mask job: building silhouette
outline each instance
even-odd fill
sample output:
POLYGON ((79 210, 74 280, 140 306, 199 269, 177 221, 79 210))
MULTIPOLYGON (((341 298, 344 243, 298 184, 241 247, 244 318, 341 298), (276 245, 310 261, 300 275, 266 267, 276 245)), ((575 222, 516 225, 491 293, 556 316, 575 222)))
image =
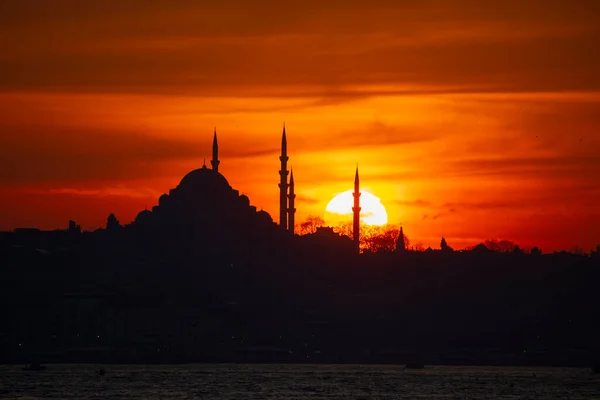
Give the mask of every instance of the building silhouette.
POLYGON ((287 166, 287 161, 290 159, 287 155, 287 140, 286 136, 285 123, 283 129, 281 147, 281 154, 279 158, 281 163, 281 167, 279 172, 280 178, 279 189, 280 187, 280 220, 279 225, 285 230, 287 230, 288 214, 288 183, 287 179, 288 175, 287 166))
MULTIPOLYGON (((262 229, 272 221, 270 215, 263 210, 257 211, 255 206, 250 206, 250 199, 231 187, 226 179, 219 171, 220 164, 217 132, 215 127, 213 135, 211 169, 207 167, 205 159, 202 167, 194 170, 185 175, 177 186, 159 198, 158 205, 149 210, 142 210, 134 220, 133 224, 139 227, 181 230, 180 228, 200 232, 207 228, 213 232, 213 239, 220 235, 224 235, 227 229, 231 230, 241 222, 244 227, 253 226, 255 222, 249 222, 248 218, 254 220, 257 214, 261 228, 254 226, 253 229, 262 229)), ((282 136, 280 180, 280 215, 279 226, 286 232, 294 234, 295 218, 295 193, 294 176, 288 171, 287 138, 284 124, 282 136)))
POLYGON ((295 205, 295 198, 296 196, 294 190, 294 183, 293 170, 292 168, 290 175, 289 192, 288 197, 289 201, 288 214, 288 231, 294 235, 295 221, 295 214, 296 210, 295 205))
POLYGON ((282 137, 281 148, 281 154, 279 158, 281 163, 281 167, 279 172, 280 178, 279 188, 280 190, 280 201, 279 224, 283 229, 293 234, 295 221, 294 216, 296 210, 294 207, 294 199, 295 199, 293 178, 292 176, 288 184, 288 176, 287 163, 289 159, 287 152, 287 142, 285 124, 284 122, 282 137))
POLYGON ((354 205, 352 209, 353 213, 353 239, 355 247, 357 254, 360 250, 360 213, 361 209, 360 204, 360 197, 361 195, 359 187, 359 178, 358 165, 357 165, 355 174, 354 189, 353 198, 354 196, 354 205))
POLYGON ((211 164, 212 168, 215 172, 218 172, 218 169, 220 162, 218 158, 218 143, 217 138, 216 127, 215 127, 213 139, 212 156, 211 164))
POLYGON ((159 197, 158 204, 150 210, 142 210, 131 224, 151 237, 171 236, 166 240, 172 239, 176 234, 191 239, 198 239, 200 243, 224 244, 231 240, 239 242, 241 237, 257 237, 259 233, 266 233, 275 225, 270 215, 264 210, 257 211, 256 206, 251 206, 249 198, 231 187, 228 181, 218 170, 220 163, 218 156, 218 140, 215 128, 213 139, 211 169, 207 167, 205 161, 202 167, 194 170, 185 175, 177 186, 159 197))

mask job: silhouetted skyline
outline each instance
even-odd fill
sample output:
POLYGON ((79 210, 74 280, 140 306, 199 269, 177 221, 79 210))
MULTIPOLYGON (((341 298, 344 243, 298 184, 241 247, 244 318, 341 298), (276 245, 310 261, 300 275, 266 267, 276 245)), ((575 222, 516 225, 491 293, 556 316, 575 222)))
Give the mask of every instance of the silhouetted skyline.
POLYGON ((211 168, 205 161, 179 179, 179 183, 158 197, 156 205, 140 210, 132 223, 122 223, 114 212, 107 216, 104 228, 87 232, 71 219, 63 230, 18 229, 0 233, 0 302, 6 324, 0 328, 0 363, 27 363, 28 371, 46 362, 164 363, 183 362, 407 363, 418 368, 425 363, 570 365, 585 366, 595 363, 599 326, 593 316, 600 303, 595 290, 599 276, 600 246, 586 254, 559 252, 544 255, 538 248, 525 249, 510 241, 489 241, 458 252, 444 236, 434 248, 412 243, 406 226, 367 226, 361 218, 362 181, 355 166, 352 221, 329 228, 319 216, 300 223, 299 236, 287 225, 294 220, 296 186, 292 174, 287 181, 288 145, 283 131, 278 184, 281 204, 280 226, 268 212, 253 205, 250 197, 234 188, 220 171, 228 162, 221 162, 217 131, 213 131, 211 168))
POLYGON ((72 218, 86 231, 102 226, 111 211, 126 224, 189 171, 211 159, 211 143, 205 139, 216 124, 225 164, 217 166, 231 184, 278 220, 281 204, 271 178, 279 166, 281 122, 286 120, 294 151, 296 224, 321 214, 334 195, 352 189, 347 170, 359 162, 363 188, 381 198, 392 224, 403 225, 415 243, 436 247, 442 235, 457 249, 494 239, 513 241, 525 247, 539 246, 548 251, 580 247, 589 252, 600 238, 599 184, 600 162, 599 78, 600 60, 596 55, 598 2, 591 1, 505 1, 492 4, 472 0, 456 3, 443 1, 323 4, 314 2, 285 6, 267 1, 257 5, 226 2, 216 5, 133 0, 124 4, 112 1, 88 8, 73 0, 57 5, 9 0, 2 2, 2 14, 10 16, 1 29, 0 130, 0 231, 29 226, 55 230, 72 218))
MULTIPOLYGON (((295 223, 296 208, 295 203, 296 195, 293 175, 288 168, 289 156, 285 123, 284 123, 281 137, 279 180, 278 184, 280 204, 278 223, 282 230, 294 234, 299 225, 295 223)), ((330 226, 352 238, 357 251, 370 247, 360 236, 360 232, 370 232, 375 235, 396 235, 395 230, 398 225, 397 221, 390 221, 385 225, 380 227, 368 225, 362 221, 363 215, 361 204, 361 196, 358 165, 357 163, 354 177, 353 204, 348 221, 352 220, 352 230, 347 233, 343 223, 328 224, 324 221, 320 222, 319 226, 330 226), (384 233, 385 229, 389 232, 384 233)), ((212 157, 210 161, 211 169, 226 182, 228 182, 219 171, 220 164, 217 128, 215 127, 213 132, 212 147, 212 157)), ((491 249, 503 251, 512 251, 513 247, 518 246, 513 240, 490 238, 478 242, 481 243, 486 242, 491 249), (500 247, 494 247, 496 243, 500 243, 500 247)), ((582 253, 594 251, 596 247, 588 249, 576 245, 567 250, 577 253, 582 253)), ((431 249, 432 245, 424 246, 421 241, 416 241, 416 251, 424 251, 426 247, 431 249)), ((429 220, 425 215, 419 226, 427 225, 440 216, 436 215, 429 220)), ((204 157, 203 166, 196 171, 207 170, 206 157, 204 157)), ((149 212, 147 204, 144 210, 135 218, 134 223, 145 212, 149 212)), ((478 243, 472 243, 461 249, 471 249, 478 243)), ((531 248, 539 246, 525 245, 524 247, 528 252, 531 248)), ((197 190, 201 190, 203 184, 197 183, 197 190)), ((160 206, 165 193, 159 199, 158 206, 160 206)), ((245 200, 250 204, 251 199, 244 195, 245 200)), ((205 195, 210 196, 211 187, 205 195)), ((191 175, 197 172, 193 171, 186 175, 191 175)), ((315 216, 307 215, 309 220, 315 216)), ((307 233, 300 229, 300 234, 307 233)), ((553 250, 546 248, 547 252, 553 250)), ((158 207, 153 205, 152 209, 158 207)), ((400 233, 402 237, 402 227, 400 233)))
MULTIPOLYGON (((592 0, 462 1, 283 2, 108 0, 102 2, 5 0, 0 2, 0 172, 0 364, 23 364, 5 393, 27 396, 26 376, 60 377, 52 363, 134 364, 219 363, 395 364, 453 393, 453 372, 439 375, 410 371, 433 365, 571 366, 600 371, 600 296, 600 59, 598 55, 600 3, 592 0)), ((549 390, 536 374, 519 378, 525 394, 549 390)), ((302 373, 301 385, 286 390, 310 396, 324 392, 308 384, 319 375, 302 373)), ((93 375, 103 386, 124 377, 101 367, 93 375)), ((250 381, 249 391, 268 392, 260 374, 250 381)), ((378 372, 371 385, 388 378, 378 372)), ((132 372, 127 384, 141 383, 132 372)), ((375 394, 364 386, 360 395, 375 394)))

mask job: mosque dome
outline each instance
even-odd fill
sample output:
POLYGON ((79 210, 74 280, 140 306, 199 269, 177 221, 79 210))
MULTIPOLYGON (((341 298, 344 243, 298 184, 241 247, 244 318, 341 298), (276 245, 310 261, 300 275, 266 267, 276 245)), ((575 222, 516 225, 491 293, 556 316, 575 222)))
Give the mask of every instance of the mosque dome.
POLYGON ((211 169, 206 168, 204 165, 203 167, 192 171, 183 177, 178 187, 179 189, 188 190, 197 190, 221 192, 232 189, 225 177, 219 173, 211 169))
POLYGON ((269 213, 263 210, 261 210, 257 212, 257 213, 260 219, 266 222, 273 223, 273 220, 269 213))

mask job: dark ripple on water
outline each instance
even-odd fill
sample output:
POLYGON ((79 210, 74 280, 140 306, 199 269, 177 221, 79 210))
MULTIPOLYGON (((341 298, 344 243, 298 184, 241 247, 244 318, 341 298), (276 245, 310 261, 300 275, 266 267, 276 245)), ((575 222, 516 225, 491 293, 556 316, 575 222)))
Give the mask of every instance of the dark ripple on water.
POLYGON ((585 369, 478 367, 457 367, 435 366, 422 370, 406 370, 399 366, 367 365, 252 365, 216 364, 161 366, 115 365, 105 366, 84 364, 80 365, 51 365, 43 372, 23 372, 21 366, 0 366, 0 399, 165 399, 383 399, 584 399, 600 399, 600 377, 585 369), (103 367, 107 372, 104 377, 97 376, 95 371, 103 367))

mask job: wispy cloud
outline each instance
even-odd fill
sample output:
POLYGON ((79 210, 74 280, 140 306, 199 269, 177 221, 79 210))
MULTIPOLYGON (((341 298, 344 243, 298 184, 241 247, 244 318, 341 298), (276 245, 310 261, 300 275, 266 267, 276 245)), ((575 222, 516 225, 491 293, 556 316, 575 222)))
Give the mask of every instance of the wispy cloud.
POLYGON ((454 162, 447 172, 448 176, 462 176, 466 175, 475 176, 483 176, 514 175, 523 177, 530 176, 541 178, 571 178, 576 177, 577 180, 592 179, 600 174, 600 162, 598 158, 594 156, 557 155, 548 157, 507 157, 492 159, 473 158, 454 162))
POLYGON ((333 145, 337 148, 341 148, 348 147, 355 148, 363 146, 373 146, 422 143, 432 140, 440 136, 427 131, 424 129, 418 129, 413 126, 409 127, 393 126, 379 121, 375 121, 369 125, 359 129, 348 131, 344 131, 337 134, 322 136, 318 141, 322 146, 333 145))
MULTIPOLYGON (((109 182, 156 177, 172 176, 174 168, 188 161, 197 160, 200 164, 202 154, 211 154, 212 137, 208 134, 203 138, 188 139, 183 136, 162 137, 146 134, 141 131, 110 129, 80 129, 35 125, 32 126, 13 127, 14 131, 8 136, 0 137, 0 184, 11 185, 54 183, 59 184, 78 182, 109 182)), ((249 144, 242 146, 230 146, 225 149, 226 158, 253 158, 276 153, 276 148, 261 148, 261 143, 249 144)))
POLYGON ((117 186, 119 187, 108 187, 95 189, 75 188, 53 188, 45 189, 41 188, 33 189, 25 189, 24 192, 32 194, 57 195, 70 195, 86 197, 105 197, 110 196, 136 198, 158 198, 162 193, 154 189, 148 188, 117 186))
POLYGON ((298 194, 297 196, 296 194, 296 201, 300 203, 305 203, 310 205, 314 205, 320 203, 321 201, 317 198, 311 196, 298 194))
POLYGON ((595 49, 600 33, 596 28, 597 2, 580 1, 578 6, 560 1, 503 2, 493 7, 479 1, 464 1, 459 8, 451 2, 433 1, 411 2, 334 2, 326 6, 320 2, 286 3, 285 11, 273 2, 224 2, 218 5, 205 2, 109 1, 100 6, 82 7, 80 2, 66 0, 57 4, 9 0, 2 3, 3 29, 0 41, 4 51, 0 58, 5 71, 0 77, 0 86, 6 90, 40 88, 44 90, 83 91, 105 91, 125 93, 190 93, 204 95, 236 91, 240 97, 271 87, 299 94, 305 86, 320 87, 324 98, 347 85, 368 85, 388 83, 422 86, 486 87, 491 91, 587 90, 600 88, 600 79, 595 72, 600 65, 595 49))
POLYGON ((425 208, 432 207, 433 205, 430 201, 419 199, 415 200, 395 200, 394 203, 401 206, 419 208, 425 208))

